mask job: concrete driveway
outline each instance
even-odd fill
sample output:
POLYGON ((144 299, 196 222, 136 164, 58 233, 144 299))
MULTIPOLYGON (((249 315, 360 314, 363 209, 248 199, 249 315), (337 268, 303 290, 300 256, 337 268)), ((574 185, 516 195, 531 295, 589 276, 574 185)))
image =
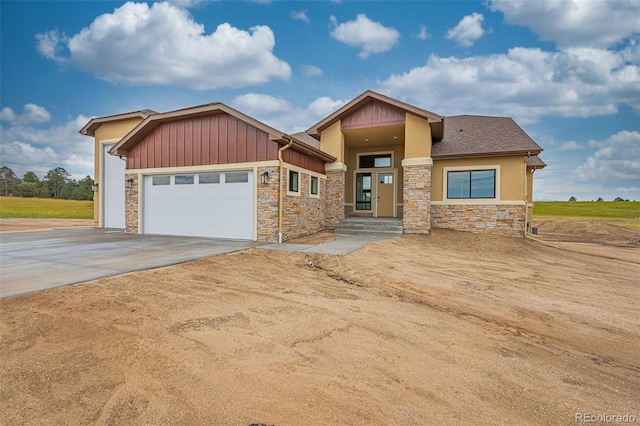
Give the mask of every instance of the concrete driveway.
POLYGON ((10 233, 0 234, 0 297, 4 297, 97 279, 139 270, 145 270, 179 263, 204 257, 247 249, 260 244, 252 241, 229 240, 205 238, 164 236, 136 235, 125 234, 121 231, 89 228, 63 228, 45 231, 10 233))

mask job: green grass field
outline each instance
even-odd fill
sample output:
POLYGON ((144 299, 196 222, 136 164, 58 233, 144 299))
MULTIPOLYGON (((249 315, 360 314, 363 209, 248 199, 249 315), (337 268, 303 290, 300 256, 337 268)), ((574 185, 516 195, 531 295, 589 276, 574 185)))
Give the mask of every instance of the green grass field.
POLYGON ((62 200, 38 198, 6 197, 0 197, 0 218, 50 218, 73 219, 93 219, 93 201, 62 200))
POLYGON ((640 202, 611 201, 613 202, 535 202, 533 214, 537 216, 560 216, 591 217, 633 219, 640 217, 640 202))
POLYGON ((534 219, 545 220, 565 220, 569 221, 582 220, 595 220, 631 229, 640 230, 640 211, 640 202, 610 201, 612 202, 535 202, 533 211, 534 219))

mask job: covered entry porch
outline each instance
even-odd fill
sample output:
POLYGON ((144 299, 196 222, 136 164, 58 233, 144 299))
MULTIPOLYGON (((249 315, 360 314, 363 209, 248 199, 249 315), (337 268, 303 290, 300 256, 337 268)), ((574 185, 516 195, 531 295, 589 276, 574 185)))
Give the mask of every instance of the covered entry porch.
POLYGON ((432 143, 442 139, 444 128, 443 117, 374 92, 367 91, 319 123, 307 130, 308 134, 320 139, 321 149, 335 157, 336 161, 326 166, 327 176, 327 227, 334 227, 347 216, 402 218, 404 232, 429 233, 430 222, 431 169, 432 165, 431 152, 432 143))

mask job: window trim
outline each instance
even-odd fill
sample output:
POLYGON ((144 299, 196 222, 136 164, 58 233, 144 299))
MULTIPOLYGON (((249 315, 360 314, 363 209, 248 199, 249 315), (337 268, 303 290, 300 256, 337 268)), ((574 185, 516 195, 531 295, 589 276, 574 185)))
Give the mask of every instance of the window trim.
POLYGON ((491 165, 475 165, 459 166, 443 167, 442 172, 442 197, 444 203, 451 204, 486 204, 492 202, 496 202, 500 200, 501 174, 501 167, 498 163, 491 165), (448 172, 473 171, 485 171, 487 170, 495 170, 495 193, 493 198, 448 198, 448 172))

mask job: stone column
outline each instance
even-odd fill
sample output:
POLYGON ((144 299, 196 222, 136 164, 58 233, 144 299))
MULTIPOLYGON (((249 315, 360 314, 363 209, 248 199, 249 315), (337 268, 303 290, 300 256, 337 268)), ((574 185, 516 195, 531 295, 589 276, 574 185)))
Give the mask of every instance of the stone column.
POLYGON ((344 206, 345 194, 346 165, 339 162, 335 162, 325 166, 327 178, 326 187, 326 225, 327 229, 335 229, 340 222, 345 218, 344 206))
POLYGON ((428 157, 423 158, 412 158, 403 160, 403 217, 403 233, 428 234, 431 226, 431 176, 432 160, 428 157))
POLYGON ((269 167, 259 167, 257 170, 257 222, 257 240, 261 242, 278 242, 278 225, 279 203, 279 166, 271 166, 269 167), (268 173, 268 183, 265 184, 261 183, 262 175, 265 171, 268 173))
POLYGON ((125 233, 138 234, 139 232, 139 189, 141 176, 137 174, 125 174, 125 180, 133 178, 131 188, 125 188, 125 233))

